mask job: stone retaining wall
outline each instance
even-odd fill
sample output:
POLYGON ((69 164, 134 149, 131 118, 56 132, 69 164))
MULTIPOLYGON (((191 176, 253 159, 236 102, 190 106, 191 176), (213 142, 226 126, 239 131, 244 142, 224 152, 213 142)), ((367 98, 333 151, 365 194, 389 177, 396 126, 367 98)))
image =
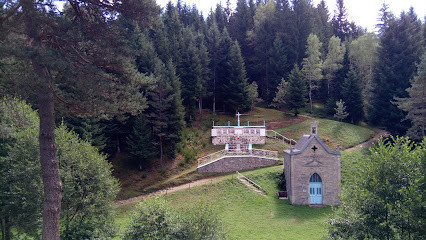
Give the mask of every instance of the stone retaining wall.
POLYGON ((234 157, 226 157, 205 165, 197 168, 198 173, 222 173, 238 171, 253 169, 270 166, 281 160, 272 159, 257 157, 244 157, 238 156, 234 157))

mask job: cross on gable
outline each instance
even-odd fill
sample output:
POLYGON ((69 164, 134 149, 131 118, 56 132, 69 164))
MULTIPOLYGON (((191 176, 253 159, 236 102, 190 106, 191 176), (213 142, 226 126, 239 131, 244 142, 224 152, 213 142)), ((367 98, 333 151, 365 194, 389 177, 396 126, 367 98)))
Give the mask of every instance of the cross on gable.
POLYGON ((319 149, 314 145, 312 148, 314 151, 315 152, 317 151, 315 150, 319 149))

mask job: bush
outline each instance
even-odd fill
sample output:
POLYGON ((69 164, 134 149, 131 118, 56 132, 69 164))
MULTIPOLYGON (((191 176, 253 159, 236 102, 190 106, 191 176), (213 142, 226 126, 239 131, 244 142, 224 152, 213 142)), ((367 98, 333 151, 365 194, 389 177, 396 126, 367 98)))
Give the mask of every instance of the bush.
POLYGON ((139 204, 136 211, 132 217, 131 223, 127 227, 127 229, 124 235, 124 239, 135 240, 142 240, 167 239, 171 240, 183 239, 200 240, 204 239, 209 240, 222 239, 226 239, 221 223, 214 213, 206 206, 200 206, 197 208, 183 212, 176 211, 170 207, 164 198, 157 197, 155 198, 150 198, 139 204))
POLYGON ((279 190, 282 191, 287 191, 286 186, 286 182, 284 170, 277 178, 277 182, 279 190))

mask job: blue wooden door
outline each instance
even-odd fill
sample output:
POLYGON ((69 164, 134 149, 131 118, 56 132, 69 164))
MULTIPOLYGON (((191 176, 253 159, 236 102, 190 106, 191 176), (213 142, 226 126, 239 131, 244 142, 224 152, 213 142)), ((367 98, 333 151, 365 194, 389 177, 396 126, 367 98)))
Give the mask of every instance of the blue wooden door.
POLYGON ((318 174, 314 173, 310 178, 309 189, 310 204, 322 204, 322 182, 320 177, 318 174))

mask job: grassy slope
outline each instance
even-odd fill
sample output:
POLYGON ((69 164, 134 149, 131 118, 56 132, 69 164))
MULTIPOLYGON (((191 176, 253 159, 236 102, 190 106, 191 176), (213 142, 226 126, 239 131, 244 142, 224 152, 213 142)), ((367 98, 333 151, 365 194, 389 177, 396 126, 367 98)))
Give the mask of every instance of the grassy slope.
MULTIPOLYGON (((197 204, 203 203, 207 203, 209 207, 214 209, 222 220, 227 231, 231 239, 282 239, 284 235, 286 239, 320 239, 324 234, 324 224, 328 214, 332 211, 330 207, 318 209, 305 206, 290 206, 288 200, 280 200, 276 198, 276 178, 282 170, 282 166, 276 166, 247 172, 243 173, 265 188, 267 192, 267 196, 260 195, 250 190, 232 175, 225 177, 221 180, 211 185, 205 185, 169 194, 165 197, 171 204, 177 208, 190 208, 197 204)), ((124 206, 119 208, 121 212, 117 220, 123 227, 129 220, 127 213, 134 207, 124 206)))
MULTIPOLYGON (((370 129, 346 123, 331 120, 323 119, 318 120, 318 134, 323 141, 330 149, 334 149, 338 144, 345 149, 354 146, 363 142, 374 136, 374 131, 370 129)), ((310 130, 310 126, 311 120, 304 121, 305 122, 287 127, 274 130, 288 137, 297 140, 304 134, 309 134, 310 130)))

